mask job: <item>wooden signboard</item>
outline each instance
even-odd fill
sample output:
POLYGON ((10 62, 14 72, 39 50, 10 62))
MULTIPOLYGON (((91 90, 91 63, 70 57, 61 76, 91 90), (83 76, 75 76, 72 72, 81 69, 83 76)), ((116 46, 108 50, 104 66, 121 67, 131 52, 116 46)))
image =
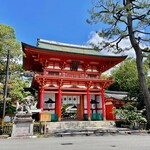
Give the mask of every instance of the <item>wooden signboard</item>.
POLYGON ((46 123, 47 121, 51 121, 51 113, 48 111, 43 111, 40 115, 40 121, 43 122, 44 122, 44 135, 46 132, 46 125, 47 127, 46 123))
POLYGON ((40 115, 40 121, 43 122, 51 121, 51 115, 49 111, 43 111, 40 115))

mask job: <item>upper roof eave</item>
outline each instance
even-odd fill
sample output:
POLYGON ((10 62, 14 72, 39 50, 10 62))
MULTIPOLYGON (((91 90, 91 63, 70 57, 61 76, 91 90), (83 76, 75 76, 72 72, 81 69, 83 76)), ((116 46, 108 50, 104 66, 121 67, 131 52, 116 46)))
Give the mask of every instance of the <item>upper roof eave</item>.
MULTIPOLYGON (((69 52, 63 51, 59 51, 51 49, 43 48, 35 46, 33 46, 29 44, 27 44, 23 42, 21 42, 22 48, 23 46, 23 50, 24 52, 24 47, 28 47, 33 48, 39 50, 43 50, 50 51, 59 52, 71 54, 77 54, 81 55, 94 56, 101 57, 105 57, 109 58, 107 57, 111 58, 109 57, 114 58, 120 58, 124 59, 128 56, 127 55, 123 56, 119 56, 107 55, 96 55, 92 54, 80 53, 71 52, 67 51, 69 52)), ((93 50, 92 48, 91 50, 93 50)))

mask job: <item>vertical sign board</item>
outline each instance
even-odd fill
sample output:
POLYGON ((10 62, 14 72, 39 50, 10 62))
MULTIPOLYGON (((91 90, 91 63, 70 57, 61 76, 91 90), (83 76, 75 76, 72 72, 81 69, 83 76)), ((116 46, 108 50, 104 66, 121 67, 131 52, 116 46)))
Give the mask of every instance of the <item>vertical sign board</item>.
POLYGON ((51 113, 48 111, 43 111, 40 115, 40 121, 43 122, 44 122, 45 128, 44 129, 44 133, 46 133, 46 123, 47 121, 51 121, 51 113))
POLYGON ((43 111, 40 115, 40 121, 43 122, 51 121, 51 116, 49 111, 43 111))

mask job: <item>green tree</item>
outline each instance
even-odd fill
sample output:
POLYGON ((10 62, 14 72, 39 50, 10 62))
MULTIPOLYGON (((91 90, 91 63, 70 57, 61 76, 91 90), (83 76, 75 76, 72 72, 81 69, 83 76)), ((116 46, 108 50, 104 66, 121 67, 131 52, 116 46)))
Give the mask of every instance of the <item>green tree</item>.
POLYGON ((12 58, 16 58, 16 57, 20 56, 21 50, 20 52, 21 48, 20 50, 20 44, 16 39, 15 32, 13 28, 9 26, 2 24, 0 24, 0 58, 6 58, 7 54, 7 50, 10 50, 11 52, 11 56, 12 58))
POLYGON ((2 24, 0 24, 0 68, 1 82, 4 77, 1 75, 5 75, 6 67, 6 61, 8 50, 10 50, 10 55, 11 53, 10 60, 10 70, 11 72, 16 71, 21 69, 19 62, 21 57, 22 52, 21 51, 20 43, 16 40, 15 32, 13 28, 9 26, 2 24))
MULTIPOLYGON (((140 101, 144 100, 142 95, 138 78, 137 68, 136 67, 136 63, 135 59, 131 58, 127 58, 127 59, 114 69, 111 73, 114 79, 115 79, 115 83, 111 85, 108 89, 110 90, 123 91, 127 91, 128 93, 129 99, 133 99, 134 98, 140 101)), ((144 62, 145 73, 149 72, 148 71, 148 68, 147 61, 144 62)), ((148 76, 147 79, 149 78, 148 76)))
POLYGON ((150 38, 150 31, 149 33, 150 26, 149 21, 150 23, 150 1, 146 0, 94 0, 93 5, 93 7, 90 12, 91 16, 90 20, 86 20, 90 23, 102 23, 106 24, 102 30, 98 32, 99 36, 105 39, 99 44, 102 45, 102 49, 106 48, 109 49, 116 49, 118 53, 124 50, 134 50, 136 57, 136 63, 140 85, 146 107, 147 113, 147 118, 148 122, 147 127, 150 128, 150 96, 147 83, 143 65, 143 56, 145 52, 150 52, 149 46, 150 38), (127 47, 123 49, 121 43, 123 39, 125 39, 129 40, 131 45, 127 45, 127 47))
POLYGON ((6 72, 6 62, 8 50, 10 50, 10 68, 9 68, 11 73, 16 73, 21 70, 21 66, 20 62, 21 54, 22 54, 20 44, 16 39, 15 32, 13 28, 9 26, 2 24, 0 24, 0 82, 2 82, 3 83, 5 78, 6 72))
MULTIPOLYGON (((141 91, 139 82, 137 73, 136 62, 134 58, 127 58, 127 59, 114 69, 111 73, 114 79, 115 79, 115 83, 113 83, 109 88, 108 86, 108 90, 125 91, 129 92, 128 93, 128 95, 127 99, 131 101, 137 100, 136 101, 138 102, 137 107, 137 109, 143 109, 144 107, 143 95, 141 91)), ((148 60, 145 60, 144 62, 144 66, 145 74, 147 74, 148 70, 148 60)), ((147 77, 147 81, 149 86, 148 86, 150 89, 150 78, 148 75, 147 77)))
POLYGON ((144 108, 139 110, 138 108, 137 110, 137 107, 138 103, 136 102, 130 102, 126 103, 123 107, 124 108, 119 109, 116 109, 115 112, 117 114, 121 117, 119 118, 124 120, 123 121, 127 124, 129 124, 134 128, 137 123, 139 124, 143 123, 147 123, 145 112, 145 109, 144 108))
POLYGON ((11 110, 14 110, 13 100, 16 99, 21 101, 28 93, 24 92, 24 87, 28 85, 24 82, 20 76, 20 75, 23 70, 21 62, 22 54, 20 43, 16 40, 16 37, 14 29, 12 27, 2 24, 0 24, 0 106, 2 110, 3 96, 3 91, 5 82, 6 70, 6 63, 8 50, 10 50, 10 61, 9 72, 8 91, 6 105, 6 112, 11 112, 11 110))

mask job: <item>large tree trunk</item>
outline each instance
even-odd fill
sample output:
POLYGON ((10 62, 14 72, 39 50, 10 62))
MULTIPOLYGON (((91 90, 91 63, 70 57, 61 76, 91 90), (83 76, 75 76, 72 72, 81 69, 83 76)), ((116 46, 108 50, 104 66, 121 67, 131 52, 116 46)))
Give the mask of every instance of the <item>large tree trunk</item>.
POLYGON ((143 94, 145 105, 146 105, 147 119, 148 123, 147 121, 147 128, 150 129, 150 95, 148 89, 147 83, 146 82, 146 78, 144 72, 142 60, 142 54, 140 49, 137 49, 135 50, 136 54, 136 62, 138 73, 139 80, 140 82, 141 90, 143 94))
MULTIPOLYGON (((127 18, 128 26, 129 36, 131 43, 132 46, 135 52, 136 56, 136 62, 138 74, 139 81, 140 83, 140 87, 143 94, 144 100, 146 106, 147 116, 147 128, 150 129, 150 95, 148 89, 147 83, 146 81, 146 77, 144 71, 143 64, 143 60, 142 51, 137 41, 136 42, 135 36, 133 30, 132 17, 131 13, 129 13, 127 18)), ((126 0, 126 5, 130 4, 131 2, 131 0, 126 0)))

